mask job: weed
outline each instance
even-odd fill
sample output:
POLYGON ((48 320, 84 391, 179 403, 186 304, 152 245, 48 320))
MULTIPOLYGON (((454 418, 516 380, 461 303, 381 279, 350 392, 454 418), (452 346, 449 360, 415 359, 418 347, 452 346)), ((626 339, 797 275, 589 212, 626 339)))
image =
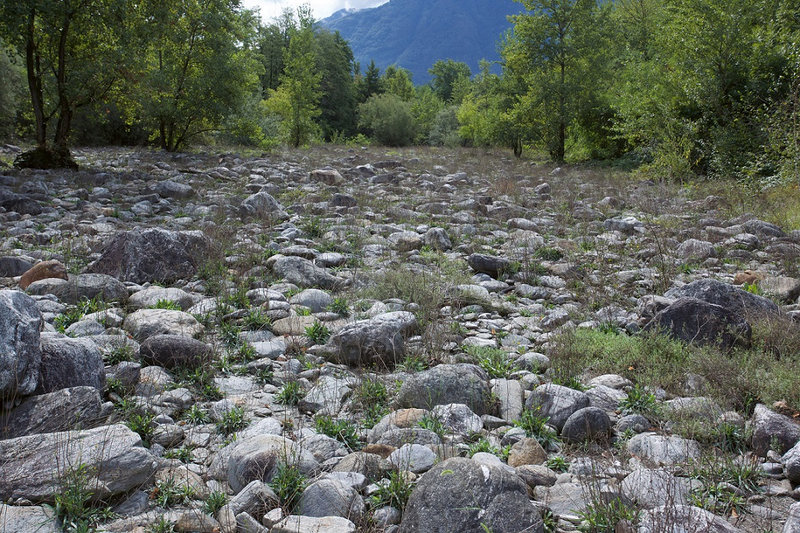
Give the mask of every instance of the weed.
POLYGON ((507 378, 512 373, 518 370, 516 364, 509 358, 509 354, 501 349, 485 346, 467 346, 464 351, 471 356, 477 363, 482 368, 488 373, 491 378, 507 378))
POLYGON ((385 506, 391 506, 403 511, 410 497, 413 488, 412 484, 402 472, 394 470, 389 473, 388 478, 377 483, 378 487, 376 491, 370 496, 369 500, 370 504, 373 508, 377 508, 385 506))
POLYGON ((594 502, 587 506, 579 515, 583 522, 578 530, 588 533, 603 533, 615 530, 616 524, 623 520, 634 522, 638 515, 637 510, 624 502, 619 497, 609 502, 594 502))
POLYGON ((114 514, 109 507, 91 505, 93 494, 89 488, 93 476, 88 465, 82 463, 70 468, 62 477, 62 490, 55 495, 55 511, 65 532, 86 532, 94 530, 94 526, 99 523, 113 518, 114 514))
POLYGON ((154 415, 137 410, 127 413, 127 419, 125 423, 129 428, 140 436, 145 446, 149 448, 154 431, 153 423, 154 415))
POLYGON ((154 306, 151 307, 154 309, 158 309, 175 310, 180 311, 181 307, 175 302, 171 300, 165 299, 159 299, 154 306))
POLYGON ((312 312, 310 308, 304 307, 297 307, 296 310, 295 310, 298 316, 311 316, 312 312))
POLYGON ((164 453, 164 457, 168 459, 177 459, 184 463, 190 463, 192 459, 192 454, 191 456, 192 449, 191 447, 183 446, 182 447, 173 449, 166 450, 164 453))
POLYGON ((188 486, 182 486, 176 483, 174 479, 169 479, 157 481, 150 493, 150 499, 154 501, 160 507, 167 509, 177 505, 187 503, 193 499, 195 495, 195 490, 188 486))
POLYGON ((326 230, 326 228, 321 221, 319 217, 313 216, 306 219, 300 227, 303 232, 310 238, 317 238, 322 237, 326 230))
POLYGON ((239 347, 236 353, 237 360, 243 363, 247 363, 258 359, 258 354, 252 344, 245 342, 243 342, 239 347))
POLYGON ((536 250, 533 255, 537 258, 546 261, 556 261, 560 260, 563 256, 562 251, 556 248, 550 247, 541 247, 536 250))
POLYGON ((228 436, 246 427, 248 423, 246 419, 244 407, 233 407, 222 415, 221 419, 217 421, 216 425, 218 432, 228 436))
POLYGON ((558 520, 550 509, 546 508, 542 510, 541 515, 543 523, 543 533, 555 533, 557 530, 558 520))
POLYGON ((441 437, 443 437, 446 432, 446 427, 442 421, 437 417, 431 414, 427 413, 417 422, 419 427, 429 430, 435 433, 441 437))
POLYGON ((619 402, 619 406, 623 414, 630 414, 655 415, 657 410, 657 401, 655 395, 637 384, 628 391, 627 397, 619 402))
POLYGON ((553 471, 562 473, 567 471, 569 467, 569 463, 564 457, 560 456, 554 456, 546 460, 545 465, 553 471))
POLYGON ((146 529, 147 533, 174 533, 174 525, 162 516, 157 521, 153 523, 146 529))
POLYGON ((342 297, 336 297, 328 307, 328 310, 339 315, 343 317, 348 317, 350 314, 348 303, 346 299, 342 297))
POLYGON ((254 331, 267 330, 271 328, 271 319, 260 309, 262 308, 251 308, 242 320, 242 325, 245 330, 254 331))
POLYGON ((305 488, 307 483, 306 477, 300 471, 297 465, 288 465, 280 461, 275 475, 269 484, 280 500, 284 508, 290 512, 294 509, 297 500, 305 488))
POLYGON ((388 392, 386 386, 381 382, 376 379, 364 378, 352 394, 355 401, 362 409, 364 416, 364 421, 363 423, 366 428, 372 428, 383 416, 389 412, 388 401, 388 392))
POLYGON ((134 350, 132 346, 127 344, 121 344, 116 346, 111 350, 104 354, 104 360, 109 365, 116 365, 124 361, 134 361, 135 359, 134 350))
POLYGON ((528 437, 536 439, 545 449, 554 446, 560 442, 560 440, 555 431, 547 425, 549 418, 539 415, 540 409, 524 409, 518 421, 514 421, 514 425, 523 429, 528 437))
POLYGON ((315 417, 315 427, 317 431, 335 439, 343 443, 349 450, 354 451, 361 448, 361 444, 359 440, 357 428, 353 423, 342 419, 337 420, 330 416, 326 415, 319 415, 315 417))
POLYGON ((215 490, 210 493, 203 505, 203 511, 207 514, 214 516, 228 501, 228 496, 224 492, 215 490))
POLYGON ((402 362, 396 366, 396 370, 404 372, 420 372, 428 368, 428 361, 418 354, 408 354, 402 362))
POLYGON ((273 370, 271 366, 261 368, 257 369, 254 376, 257 382, 263 385, 270 384, 274 378, 274 374, 273 370))
POLYGON ((231 323, 223 322, 220 326, 220 338, 227 347, 234 348, 238 346, 240 342, 239 337, 241 330, 237 325, 231 323))
POLYGON ((500 448, 493 446, 489 440, 482 436, 479 440, 470 444, 467 450, 467 455, 471 457, 480 452, 494 454, 503 460, 507 461, 511 449, 510 445, 500 448))
POLYGON ((290 381, 285 384, 275 397, 275 401, 280 404, 289 405, 297 405, 304 395, 300 383, 296 381, 290 381))
POLYGON ((315 344, 325 344, 331 336, 331 332, 325 325, 318 321, 315 321, 312 325, 305 328, 305 334, 309 339, 309 340, 315 344))

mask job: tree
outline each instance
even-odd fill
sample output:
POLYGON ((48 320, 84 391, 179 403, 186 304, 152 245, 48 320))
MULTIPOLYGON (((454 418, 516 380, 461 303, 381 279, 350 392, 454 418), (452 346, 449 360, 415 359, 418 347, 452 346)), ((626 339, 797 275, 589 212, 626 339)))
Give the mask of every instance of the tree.
POLYGON ((363 103, 375 94, 379 94, 383 92, 382 81, 379 68, 375 64, 374 60, 371 60, 365 73, 359 81, 357 85, 358 95, 358 102, 363 103))
POLYGON ((329 141, 338 133, 351 134, 355 128, 355 110, 356 100, 354 80, 354 63, 352 51, 347 43, 338 32, 332 33, 326 30, 319 30, 316 34, 315 40, 316 46, 316 62, 318 71, 321 75, 320 122, 324 138, 329 141))
POLYGON ((453 95, 454 88, 459 81, 464 79, 468 80, 471 76, 471 72, 469 67, 466 63, 453 61, 451 58, 446 60, 438 60, 434 64, 428 71, 433 77, 431 81, 431 86, 442 101, 446 103, 450 103, 453 95))
POLYGON ((242 43, 249 42, 255 31, 254 20, 250 13, 241 9, 239 0, 166 0, 152 3, 147 28, 149 45, 146 52, 143 81, 136 89, 142 113, 155 132, 155 137, 162 148, 168 151, 175 151, 197 135, 217 130, 226 116, 236 111, 257 87, 260 70, 253 54, 242 43))
POLYGON ((17 116, 22 107, 22 103, 25 96, 25 73, 21 58, 0 39, 0 139, 10 138, 13 134, 17 120, 17 116))
POLYGON ((27 79, 35 130, 36 149, 20 156, 17 161, 18 166, 48 167, 77 167, 70 155, 68 145, 73 116, 76 109, 102 99, 125 74, 136 53, 136 47, 125 41, 131 33, 128 27, 129 21, 134 20, 133 5, 125 0, 17 0, 0 2, 0 32, 25 60, 27 79))
POLYGON ((394 94, 376 94, 359 106, 359 125, 363 128, 381 144, 389 146, 404 146, 410 144, 414 139, 416 132, 416 125, 411 110, 411 105, 394 94))
POLYGON ((412 74, 406 69, 393 65, 386 68, 384 73, 382 82, 385 92, 393 94, 399 97, 405 101, 411 101, 415 95, 415 91, 412 79, 412 74))
POLYGON ((292 35, 289 47, 285 54, 284 61, 285 67, 278 90, 270 91, 267 106, 282 117, 282 126, 284 137, 291 146, 298 147, 307 142, 317 129, 314 119, 320 115, 319 107, 321 75, 316 69, 316 62, 313 31, 309 26, 298 30, 292 35))

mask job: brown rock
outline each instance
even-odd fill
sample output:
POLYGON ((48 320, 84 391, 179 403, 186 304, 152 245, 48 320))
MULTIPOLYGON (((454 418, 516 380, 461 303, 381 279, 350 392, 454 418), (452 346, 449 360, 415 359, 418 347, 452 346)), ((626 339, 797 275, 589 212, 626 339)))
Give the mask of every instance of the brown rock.
POLYGON ((384 459, 388 458, 388 456, 398 448, 385 444, 369 444, 362 450, 364 453, 368 453, 377 455, 384 459))
POLYGON ((418 423, 427 413, 427 411, 423 409, 413 408, 408 408, 406 409, 400 409, 394 412, 391 417, 391 423, 400 428, 409 428, 418 427, 418 423))
POLYGON ((68 280, 67 268, 60 262, 56 260, 50 260, 41 262, 35 265, 21 276, 19 283, 20 288, 24 290, 32 283, 43 279, 54 278, 68 280))
POLYGON ((745 272, 740 272, 735 275, 733 282, 734 285, 754 284, 766 278, 766 274, 759 271, 747 270, 743 271, 745 272))
POLYGON ((515 468, 524 465, 535 465, 543 463, 547 458, 547 453, 535 438, 524 438, 513 445, 510 451, 508 459, 508 465, 515 468))

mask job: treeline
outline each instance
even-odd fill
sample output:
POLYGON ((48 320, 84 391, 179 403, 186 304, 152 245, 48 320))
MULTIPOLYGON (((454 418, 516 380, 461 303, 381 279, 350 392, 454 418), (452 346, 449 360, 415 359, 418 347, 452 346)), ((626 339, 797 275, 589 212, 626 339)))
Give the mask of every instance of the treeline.
POLYGON ((265 25, 235 0, 26 0, 0 3, 0 30, 4 53, 0 54, 0 136, 15 133, 34 139, 41 151, 68 156, 68 144, 153 143, 167 150, 178 150, 193 142, 241 143, 266 148, 282 143, 297 146, 315 141, 510 147, 519 156, 526 150, 547 154, 552 160, 626 159, 664 177, 683 178, 693 175, 736 177, 759 183, 800 178, 800 0, 520 0, 526 10, 512 19, 513 29, 502 38, 499 75, 485 62, 476 74, 465 64, 443 59, 431 67, 432 83, 416 87, 408 70, 391 66, 381 73, 374 63, 359 66, 341 35, 316 27, 307 6, 265 25))

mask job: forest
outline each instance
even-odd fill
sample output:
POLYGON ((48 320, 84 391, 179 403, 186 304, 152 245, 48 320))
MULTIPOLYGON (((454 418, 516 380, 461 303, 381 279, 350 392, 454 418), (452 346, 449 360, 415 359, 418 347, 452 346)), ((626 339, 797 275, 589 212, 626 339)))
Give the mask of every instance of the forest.
POLYGON ((431 83, 418 86, 404 68, 357 64, 346 40, 318 26, 308 5, 266 23, 236 0, 23 0, 0 2, 0 139, 32 147, 15 161, 21 167, 73 167, 69 146, 104 145, 147 145, 173 152, 204 144, 248 146, 267 151, 281 145, 297 147, 315 143, 505 147, 518 156, 549 158, 555 162, 601 160, 637 168, 662 179, 733 178, 760 187, 800 180, 800 0, 519 0, 525 9, 511 20, 512 29, 497 38, 501 56, 499 75, 485 61, 476 73, 466 64, 443 58, 430 66, 431 83))

